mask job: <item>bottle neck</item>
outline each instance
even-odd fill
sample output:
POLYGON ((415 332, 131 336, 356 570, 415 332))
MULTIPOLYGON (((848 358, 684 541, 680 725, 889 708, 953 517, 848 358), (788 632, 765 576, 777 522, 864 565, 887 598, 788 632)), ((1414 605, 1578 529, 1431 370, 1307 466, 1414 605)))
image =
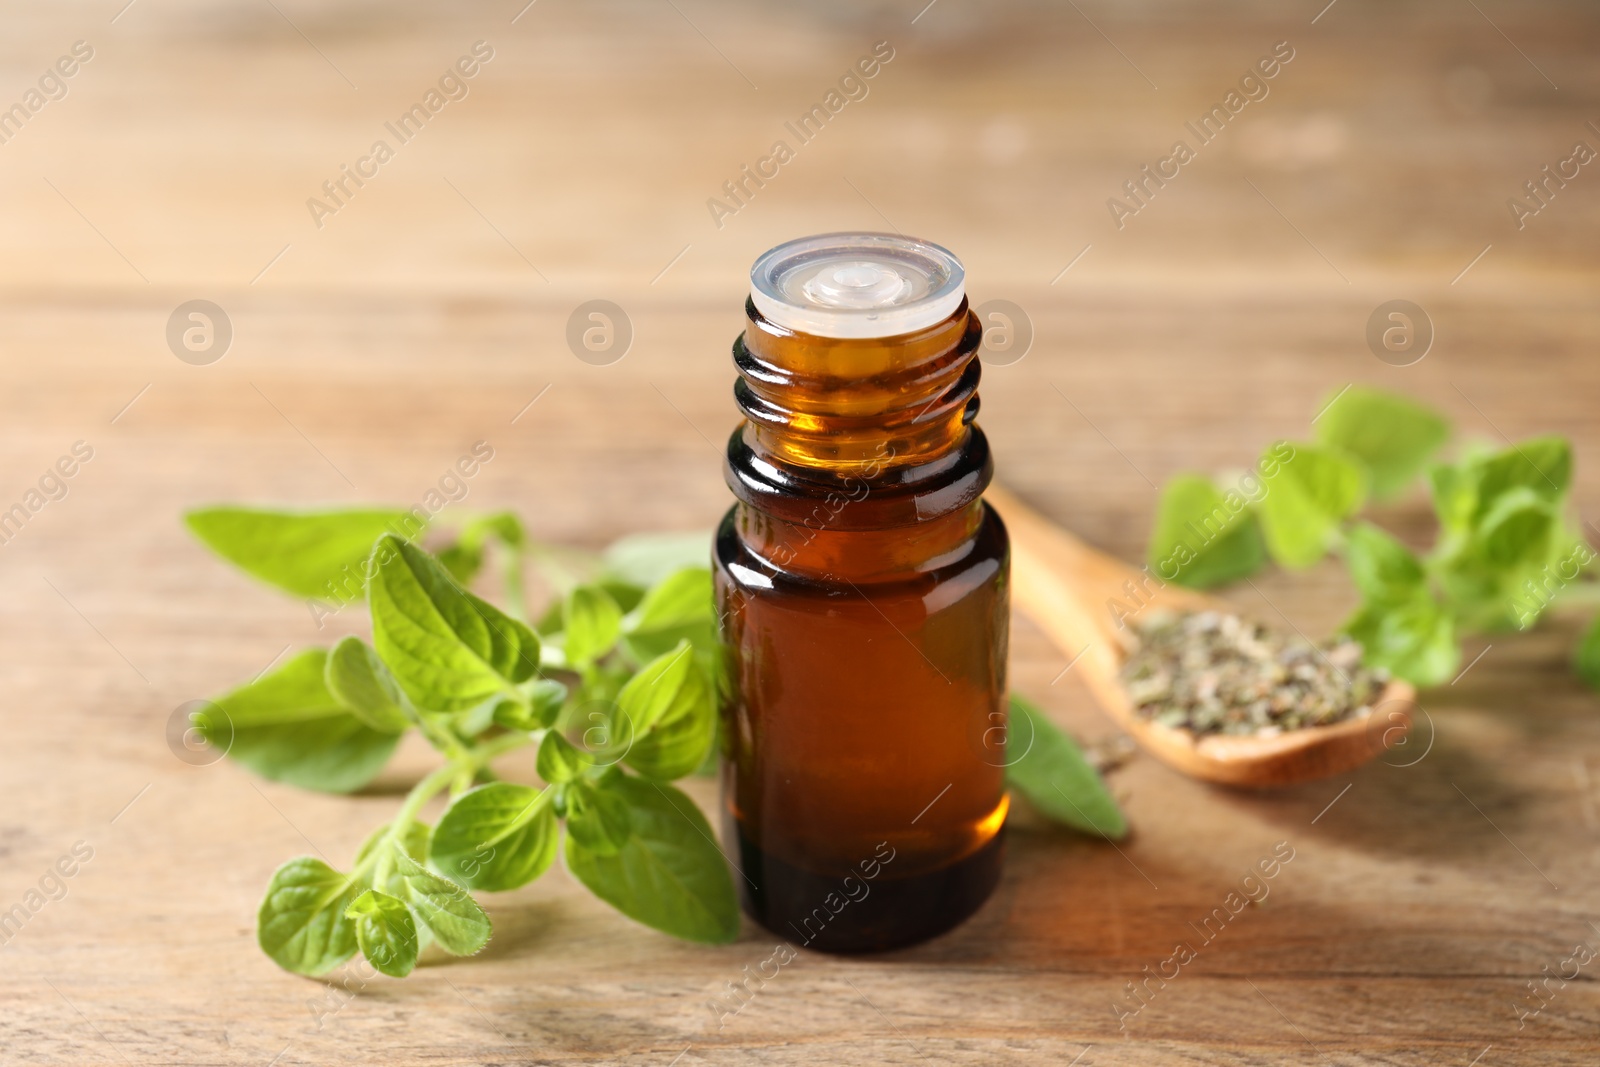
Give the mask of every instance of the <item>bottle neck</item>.
POLYGON ((780 525, 756 523, 788 541, 780 526, 804 527, 813 533, 887 529, 923 523, 972 507, 993 473, 986 440, 973 422, 978 410, 980 324, 964 302, 948 319, 921 331, 889 338, 839 339, 795 333, 768 321, 747 301, 747 330, 733 345, 739 377, 734 398, 745 418, 729 440, 725 476, 736 497, 780 525))

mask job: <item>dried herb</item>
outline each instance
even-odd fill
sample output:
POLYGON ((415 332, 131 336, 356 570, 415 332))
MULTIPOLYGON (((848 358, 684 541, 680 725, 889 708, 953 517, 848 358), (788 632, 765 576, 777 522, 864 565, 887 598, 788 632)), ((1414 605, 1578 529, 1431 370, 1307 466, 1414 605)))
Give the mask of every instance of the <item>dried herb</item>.
POLYGON ((1136 626, 1139 645, 1122 670, 1122 680, 1139 715, 1168 727, 1188 729, 1196 734, 1265 735, 1370 715, 1371 703, 1388 679, 1387 671, 1362 667, 1362 645, 1344 636, 1319 646, 1228 613, 1208 612, 1153 613, 1136 626))

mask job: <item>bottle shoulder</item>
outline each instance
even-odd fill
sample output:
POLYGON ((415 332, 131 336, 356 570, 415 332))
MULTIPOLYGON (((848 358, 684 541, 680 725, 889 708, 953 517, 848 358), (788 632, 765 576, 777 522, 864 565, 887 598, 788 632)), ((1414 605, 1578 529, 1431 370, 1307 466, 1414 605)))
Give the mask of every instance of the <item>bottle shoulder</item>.
POLYGON ((801 470, 772 462, 751 446, 740 429, 729 438, 724 464, 725 479, 738 500, 781 521, 844 530, 868 530, 914 526, 973 505, 993 478, 993 461, 986 435, 974 424, 954 449, 925 463, 901 467, 886 467, 849 473, 819 469, 801 470))
POLYGON ((784 590, 822 595, 846 595, 863 587, 879 588, 912 584, 926 586, 989 579, 1005 581, 1009 571, 1010 545, 1005 525, 996 511, 980 498, 962 511, 943 516, 911 531, 923 535, 908 537, 906 527, 888 531, 800 531, 796 537, 774 537, 766 522, 751 523, 746 505, 736 505, 725 514, 715 537, 714 560, 719 581, 750 590, 784 590))

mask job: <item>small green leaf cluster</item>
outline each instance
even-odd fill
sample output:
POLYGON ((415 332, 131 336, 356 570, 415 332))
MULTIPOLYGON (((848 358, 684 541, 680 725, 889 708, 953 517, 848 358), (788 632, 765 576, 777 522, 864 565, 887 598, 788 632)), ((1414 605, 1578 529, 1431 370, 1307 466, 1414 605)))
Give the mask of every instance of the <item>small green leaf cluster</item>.
MULTIPOLYGON (((1277 442, 1231 489, 1198 474, 1179 474, 1163 490, 1149 551, 1150 568, 1162 579, 1201 589, 1249 577, 1270 560, 1290 569, 1307 568, 1332 553, 1343 557, 1362 602, 1341 629, 1362 644, 1365 663, 1426 687, 1451 679, 1459 668, 1463 634, 1530 627, 1556 599, 1594 590, 1595 555, 1569 516, 1573 460, 1570 442, 1555 436, 1534 437, 1499 450, 1469 446, 1453 463, 1434 460, 1452 430, 1444 416, 1405 397, 1368 387, 1350 387, 1334 397, 1315 420, 1314 442, 1277 442), (1359 514, 1368 502, 1391 499, 1421 478, 1425 478, 1437 517, 1439 537, 1431 550, 1421 556, 1359 514)), ((1576 653, 1579 673, 1600 689, 1600 628, 1596 622, 1576 653)))
POLYGON ((414 729, 443 756, 443 764, 413 786, 394 818, 374 831, 345 871, 309 855, 290 860, 273 874, 258 914, 258 941, 269 957, 290 972, 319 976, 360 953, 381 973, 403 977, 430 943, 456 955, 476 953, 491 937, 491 921, 472 893, 514 890, 538 878, 561 856, 572 876, 625 915, 677 937, 704 942, 728 942, 738 934, 738 911, 729 871, 703 814, 672 782, 704 765, 715 747, 714 618, 707 538, 631 539, 591 581, 574 582, 536 625, 523 619, 521 561, 534 551, 516 517, 505 512, 471 519, 434 555, 394 532, 401 512, 366 510, 303 513, 231 507, 191 512, 189 527, 214 550, 252 575, 295 595, 325 597, 359 575, 370 612, 371 641, 348 635, 332 647, 303 649, 269 672, 207 704, 194 721, 208 741, 260 776, 309 789, 343 793, 362 787, 382 770, 403 735, 414 729), (537 786, 499 780, 490 762, 522 746, 536 746, 537 786), (492 557, 502 561, 509 608, 503 611, 467 588, 492 557), (419 817, 427 802, 448 790, 449 804, 432 827, 419 817))

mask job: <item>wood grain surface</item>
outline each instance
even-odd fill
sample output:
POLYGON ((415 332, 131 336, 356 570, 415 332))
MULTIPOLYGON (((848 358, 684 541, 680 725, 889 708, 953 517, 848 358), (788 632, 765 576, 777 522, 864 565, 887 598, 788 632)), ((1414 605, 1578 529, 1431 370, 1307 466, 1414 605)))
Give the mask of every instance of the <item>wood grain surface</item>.
MULTIPOLYGON (((1469 672, 1425 697, 1415 744, 1344 778, 1256 796, 1207 787, 1140 756, 1109 776, 1134 830, 1118 848, 1016 816, 1004 884, 973 922, 934 943, 876 959, 800 954, 732 1018, 707 1007, 774 947, 754 926, 725 948, 686 945, 631 924, 556 870, 525 890, 488 898, 497 935, 480 957, 432 962, 404 981, 311 981, 281 973, 254 945, 254 912, 272 868, 301 852, 343 863, 429 761, 408 745, 375 786, 352 798, 320 796, 174 758, 164 732, 175 710, 262 670, 285 650, 361 629, 357 611, 327 622, 226 568, 186 536, 178 516, 202 501, 415 503, 475 440, 494 447, 465 504, 519 509, 538 538, 595 547, 630 531, 709 528, 728 504, 717 448, 733 424, 730 358, 751 259, 779 239, 837 228, 901 229, 943 242, 964 257, 975 301, 1011 300, 1032 322, 1027 358, 985 372, 982 418, 1008 485, 1101 550, 1139 560, 1161 480, 1181 469, 1243 469, 1267 440, 1304 435, 1322 399, 1355 380, 1410 391, 1449 412, 1463 440, 1564 432, 1576 442, 1581 517, 1600 514, 1600 164, 1587 165, 1519 230, 1505 202, 1582 140, 1600 148, 1600 13, 1582 3, 1027 3, 739 4, 724 0, 431 4, 295 0, 100 0, 0 8, 0 108, 20 100, 77 40, 94 52, 0 147, 0 511, 81 440, 94 455, 0 552, 0 911, 22 901, 79 841, 94 853, 0 950, 0 1063, 38 1065, 914 1063, 1592 1065, 1600 1055, 1599 961, 1537 1003, 1527 986, 1600 937, 1600 704, 1565 668, 1576 620, 1468 647, 1469 672), (1282 40, 1295 52, 1257 99, 1118 230, 1105 204, 1282 40), (707 205, 880 40, 895 57, 719 229, 707 205), (306 205, 479 40, 494 57, 319 228, 306 205), (1404 368, 1380 362, 1364 341, 1369 313, 1398 297, 1425 307, 1436 333, 1425 359, 1404 368), (164 336, 173 309, 195 298, 223 306, 234 330, 226 356, 204 367, 176 359, 164 336), (621 304, 635 336, 620 362, 588 365, 566 346, 568 315, 591 298, 621 304), (1206 941, 1195 929, 1281 841, 1293 852, 1266 896, 1206 941), (1121 1023, 1126 991, 1183 941, 1197 956, 1121 1023)), ((1014 627, 1012 682, 1088 743, 1114 732, 1039 631, 1014 627)), ((1240 605, 1325 634, 1353 605, 1347 579, 1330 566, 1233 591, 1240 605)), ((1420 495, 1380 513, 1414 544, 1432 537, 1420 495)))

